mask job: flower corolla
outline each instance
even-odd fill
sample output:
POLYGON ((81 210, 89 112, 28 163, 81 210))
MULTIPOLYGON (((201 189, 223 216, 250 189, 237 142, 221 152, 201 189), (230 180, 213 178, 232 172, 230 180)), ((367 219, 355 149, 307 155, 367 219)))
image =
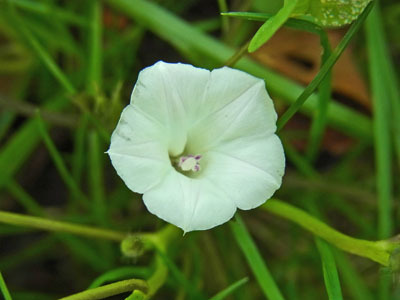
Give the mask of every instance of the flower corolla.
POLYGON ((185 232, 212 228, 231 219, 237 208, 247 210, 257 207, 265 202, 280 187, 285 165, 285 159, 281 141, 275 133, 277 116, 271 99, 266 90, 264 81, 239 70, 225 67, 211 71, 186 64, 167 63, 160 61, 140 72, 131 96, 131 103, 123 110, 118 124, 112 135, 110 147, 108 153, 118 174, 132 191, 143 194, 143 201, 149 211, 162 219, 179 227, 185 232))

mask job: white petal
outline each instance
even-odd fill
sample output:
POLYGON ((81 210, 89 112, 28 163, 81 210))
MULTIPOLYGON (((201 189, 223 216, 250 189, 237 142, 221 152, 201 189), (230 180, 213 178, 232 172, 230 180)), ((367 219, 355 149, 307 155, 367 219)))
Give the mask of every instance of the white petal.
POLYGON ((236 207, 232 200, 217 186, 207 179, 198 180, 187 177, 173 170, 171 170, 160 184, 145 193, 143 197, 144 202, 149 211, 168 222, 173 224, 181 228, 186 232, 197 230, 206 230, 226 222, 233 217, 236 207))
POLYGON ((238 139, 222 145, 215 149, 208 152, 203 158, 203 172, 199 175, 199 179, 205 177, 214 183, 226 193, 238 208, 246 210, 254 208, 262 204, 273 195, 274 192, 280 187, 282 177, 284 172, 285 160, 282 145, 279 139, 275 134, 268 137, 249 139, 238 139))
POLYGON ((170 142, 168 146, 170 154, 174 156, 181 154, 185 146, 187 137, 187 129, 194 118, 200 104, 204 96, 210 75, 210 71, 184 64, 170 64, 161 61, 141 71, 131 97, 131 102, 142 110, 156 119, 165 127, 165 133, 170 136, 170 142))
POLYGON ((169 158, 168 151, 166 145, 166 138, 162 127, 157 122, 140 111, 131 105, 128 105, 123 111, 119 122, 112 136, 110 148, 108 152, 114 167, 119 175, 130 189, 136 192, 142 193, 160 182, 168 170, 172 168, 169 158))
POLYGON ((263 134, 273 134, 277 128, 275 124, 277 118, 272 101, 266 91, 264 81, 237 70, 225 68, 212 71, 211 82, 205 100, 204 106, 212 108, 210 109, 204 108, 204 118, 197 122, 189 132, 188 144, 193 152, 202 153, 222 143, 244 136, 253 136, 263 134))

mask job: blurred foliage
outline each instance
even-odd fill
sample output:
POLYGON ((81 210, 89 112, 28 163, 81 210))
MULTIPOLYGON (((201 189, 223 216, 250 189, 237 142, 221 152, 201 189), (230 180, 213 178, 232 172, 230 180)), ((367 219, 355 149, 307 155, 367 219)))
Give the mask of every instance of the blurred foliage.
MULTIPOLYGON (((132 233, 157 232, 166 224, 146 211, 139 194, 132 193, 117 176, 106 155, 110 136, 123 107, 129 103, 131 90, 141 69, 158 61, 187 62, 205 68, 221 67, 253 36, 260 24, 252 21, 221 16, 218 1, 138 1, 118 0, 100 1, 2 0, 0 6, 0 209, 70 222, 132 233)), ((252 238, 247 245, 256 244, 256 262, 249 263, 258 266, 261 273, 254 275, 242 252, 238 237, 228 223, 208 231, 190 233, 176 239, 167 252, 153 257, 145 248, 135 252, 141 255, 122 256, 118 243, 61 233, 47 233, 0 224, 0 270, 5 280, 0 287, 7 286, 13 299, 54 299, 108 283, 133 277, 149 279, 158 269, 167 281, 154 299, 195 299, 215 295, 213 299, 263 299, 263 290, 268 289, 257 281, 259 274, 271 274, 280 290, 269 299, 279 299, 279 292, 286 299, 339 299, 337 273, 344 299, 373 299, 388 300, 400 298, 397 274, 366 259, 349 255, 312 236, 296 225, 258 208, 241 214, 249 232, 236 228, 243 239, 252 238), (258 261, 264 261, 269 269, 261 267, 258 261)), ((360 110, 360 100, 335 94, 338 77, 333 68, 333 97, 324 95, 330 106, 322 118, 321 135, 313 155, 307 155, 311 124, 320 116, 319 98, 323 90, 313 93, 295 116, 280 133, 286 149, 288 164, 282 187, 276 196, 284 201, 308 211, 340 231, 357 238, 376 240, 395 235, 399 227, 399 210, 400 130, 400 109, 398 96, 400 57, 400 3, 395 0, 381 1, 381 11, 375 10, 364 32, 360 31, 353 38, 349 55, 352 66, 345 62, 344 73, 353 72, 360 83, 352 94, 362 94, 363 83, 369 91, 364 98, 367 103, 360 110)), ((294 102, 312 78, 290 76, 298 70, 292 67, 286 72, 276 67, 277 55, 267 49, 269 43, 251 58, 242 58, 235 66, 264 79, 280 113, 294 102)), ((284 1, 233 0, 225 2, 229 11, 246 11, 275 14, 284 1)), ((321 60, 321 49, 318 43, 310 51, 315 62, 321 60)), ((110 299, 125 299, 131 293, 125 293, 110 299)), ((308 62, 302 58, 296 62, 306 68, 308 62)), ((276 43, 278 53, 286 46, 282 43, 276 43)), ((141 299, 138 291, 128 299, 141 299)), ((344 28, 333 32, 343 37, 344 28)), ((276 35, 285 34, 282 28, 276 35)))

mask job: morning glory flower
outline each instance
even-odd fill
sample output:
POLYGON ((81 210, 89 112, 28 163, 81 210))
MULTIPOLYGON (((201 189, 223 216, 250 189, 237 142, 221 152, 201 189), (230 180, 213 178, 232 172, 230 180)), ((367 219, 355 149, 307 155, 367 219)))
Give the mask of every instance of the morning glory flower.
POLYGON ((118 124, 112 135, 110 148, 108 153, 118 174, 132 191, 143 194, 143 201, 149 211, 164 220, 181 228, 186 232, 212 228, 231 219, 237 208, 247 210, 257 207, 265 202, 280 187, 285 165, 284 153, 280 140, 275 133, 277 116, 272 102, 266 90, 264 81, 239 70, 225 67, 211 71, 182 63, 173 64, 160 61, 140 72, 132 94, 130 103, 123 111, 118 124))

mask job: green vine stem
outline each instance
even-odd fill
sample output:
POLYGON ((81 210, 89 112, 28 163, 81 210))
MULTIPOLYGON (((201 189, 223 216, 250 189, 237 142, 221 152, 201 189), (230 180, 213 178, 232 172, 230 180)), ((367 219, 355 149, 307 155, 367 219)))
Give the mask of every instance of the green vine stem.
POLYGON ((289 220, 299 225, 310 232, 332 244, 338 248, 353 254, 368 258, 379 263, 384 266, 392 266, 395 262, 393 259, 392 254, 397 253, 396 249, 400 249, 400 241, 392 240, 371 241, 358 239, 348 236, 330 227, 321 221, 313 217, 300 209, 276 199, 271 199, 265 204, 261 206, 261 208, 274 214, 289 220))
POLYGON ((57 232, 63 232, 68 233, 95 238, 103 239, 107 240, 111 240, 119 242, 125 239, 128 235, 128 233, 92 227, 83 225, 79 225, 66 222, 57 221, 44 218, 38 217, 29 216, 20 214, 0 211, 0 223, 5 223, 25 227, 57 232))
MULTIPOLYGON (((130 257, 143 254, 145 251, 154 247, 160 252, 165 253, 169 245, 181 235, 181 230, 172 225, 167 225, 155 234, 149 235, 144 239, 136 235, 127 236, 121 243, 121 250, 124 255, 130 257)), ((167 279, 168 273, 168 268, 159 253, 155 253, 155 270, 151 277, 147 280, 148 288, 148 293, 143 293, 140 291, 135 290, 127 299, 150 299, 164 284, 167 279)))
POLYGON ((123 280, 96 288, 86 290, 82 292, 69 296, 59 299, 62 300, 91 300, 104 299, 108 297, 127 292, 134 290, 139 290, 145 293, 147 292, 148 288, 146 281, 138 279, 131 279, 127 280, 123 280))

